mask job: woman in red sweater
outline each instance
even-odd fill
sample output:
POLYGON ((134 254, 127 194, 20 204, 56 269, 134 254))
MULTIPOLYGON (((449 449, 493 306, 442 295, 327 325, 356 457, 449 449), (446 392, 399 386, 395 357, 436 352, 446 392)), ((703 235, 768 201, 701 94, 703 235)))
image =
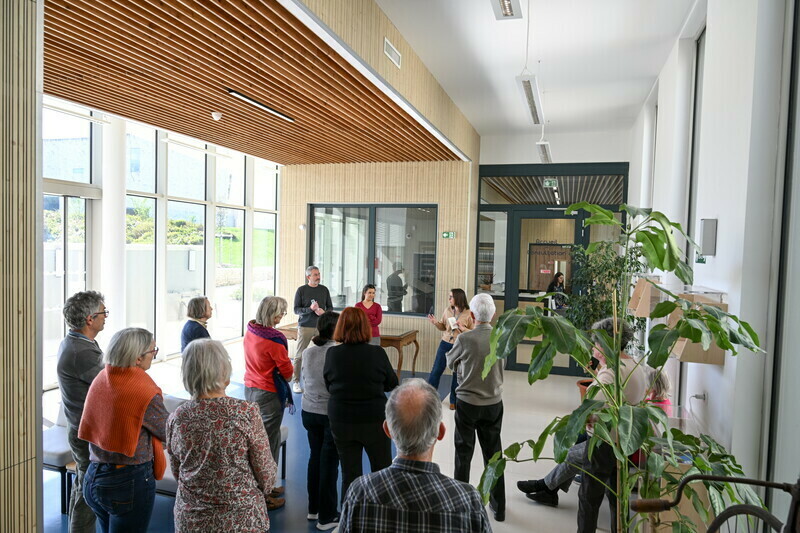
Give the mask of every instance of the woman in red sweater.
MULTIPOLYGON (((288 355, 288 344, 285 335, 274 328, 286 314, 288 306, 286 300, 280 297, 268 296, 263 299, 258 308, 255 319, 249 321, 243 342, 245 357, 245 399, 258 405, 269 441, 271 453, 277 465, 280 446, 280 430, 286 400, 292 398, 287 382, 293 375, 293 367, 288 355)), ((285 500, 279 497, 283 489, 273 489, 267 501, 269 511, 285 505, 285 500)))
POLYGON ((355 304, 355 307, 364 311, 371 327, 371 339, 369 344, 380 346, 380 335, 379 326, 382 321, 382 309, 380 304, 374 301, 376 290, 375 285, 371 284, 366 284, 362 291, 362 301, 355 304))

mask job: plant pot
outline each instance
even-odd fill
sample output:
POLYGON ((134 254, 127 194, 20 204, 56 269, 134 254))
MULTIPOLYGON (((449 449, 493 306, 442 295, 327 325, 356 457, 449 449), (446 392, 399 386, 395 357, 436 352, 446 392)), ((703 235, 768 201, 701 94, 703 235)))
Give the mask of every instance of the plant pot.
POLYGON ((585 398, 588 387, 593 383, 594 379, 581 379, 576 382, 576 384, 579 390, 581 401, 585 398))

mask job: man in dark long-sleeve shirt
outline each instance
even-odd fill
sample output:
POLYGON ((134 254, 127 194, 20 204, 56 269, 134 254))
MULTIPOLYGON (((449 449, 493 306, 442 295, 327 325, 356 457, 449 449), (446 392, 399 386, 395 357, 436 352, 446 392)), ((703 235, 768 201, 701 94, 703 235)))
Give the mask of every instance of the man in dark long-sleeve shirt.
POLYGON ((467 483, 457 481, 442 474, 432 459, 434 444, 445 436, 445 425, 441 422, 442 414, 441 401, 435 389, 421 379, 410 379, 393 391, 386 405, 386 419, 383 430, 395 441, 398 454, 390 467, 358 478, 350 486, 343 504, 339 531, 343 533, 412 531, 416 533, 485 533, 492 532, 487 515, 476 489, 467 483))
POLYGON ((294 312, 298 317, 298 332, 296 350, 292 362, 294 367, 293 384, 294 393, 302 393, 301 381, 302 359, 302 353, 308 345, 310 341, 317 333, 317 319, 327 310, 331 310, 333 306, 329 292, 326 286, 320 284, 320 272, 317 266, 309 266, 305 271, 307 283, 297 289, 294 300, 294 312))
POLYGON ((76 465, 76 480, 72 487, 69 512, 69 529, 70 533, 95 531, 95 515, 83 498, 83 479, 90 462, 89 443, 79 439, 77 435, 88 390, 92 382, 103 368, 103 353, 94 338, 104 329, 107 312, 105 307, 102 294, 94 291, 78 292, 65 302, 63 313, 69 331, 59 347, 57 367, 57 373, 64 411, 68 424, 67 434, 69 443, 76 465))

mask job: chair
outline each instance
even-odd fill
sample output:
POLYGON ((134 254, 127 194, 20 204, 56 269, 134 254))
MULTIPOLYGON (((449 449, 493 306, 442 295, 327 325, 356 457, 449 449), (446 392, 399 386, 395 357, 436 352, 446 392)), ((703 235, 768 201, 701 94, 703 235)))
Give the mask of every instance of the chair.
POLYGON ((60 473, 61 505, 61 514, 67 514, 68 510, 73 481, 74 463, 71 448, 68 441, 67 432, 67 422, 64 412, 63 404, 59 403, 58 415, 55 424, 45 419, 43 423, 49 427, 44 430, 42 435, 43 447, 43 468, 60 473))

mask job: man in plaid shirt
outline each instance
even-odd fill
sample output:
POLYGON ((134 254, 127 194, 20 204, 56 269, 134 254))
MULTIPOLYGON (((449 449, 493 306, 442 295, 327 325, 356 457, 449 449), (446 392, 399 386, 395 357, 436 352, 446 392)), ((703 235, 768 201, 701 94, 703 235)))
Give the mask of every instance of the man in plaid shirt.
POLYGON ((339 529, 340 533, 379 532, 417 533, 492 532, 487 514, 476 489, 469 484, 455 480, 440 473, 439 467, 431 462, 435 443, 444 437, 445 429, 442 419, 441 401, 436 390, 420 378, 406 381, 392 392, 386 406, 385 432, 396 444, 398 455, 390 467, 356 479, 349 488, 342 509, 339 529))

